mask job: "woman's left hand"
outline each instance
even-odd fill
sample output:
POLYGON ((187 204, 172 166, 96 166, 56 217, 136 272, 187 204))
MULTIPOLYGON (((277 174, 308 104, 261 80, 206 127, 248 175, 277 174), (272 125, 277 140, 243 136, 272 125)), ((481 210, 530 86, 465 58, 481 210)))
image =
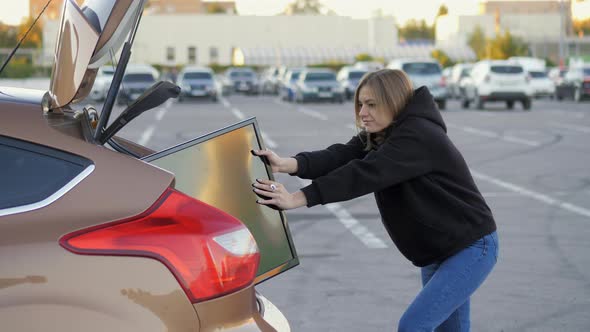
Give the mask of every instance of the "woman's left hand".
POLYGON ((256 202, 262 205, 272 205, 281 210, 288 210, 307 205, 307 201, 304 194, 300 191, 298 191, 292 194, 288 192, 284 186, 280 183, 273 181, 262 179, 257 179, 255 183, 252 184, 254 192, 263 198, 258 199, 256 202))

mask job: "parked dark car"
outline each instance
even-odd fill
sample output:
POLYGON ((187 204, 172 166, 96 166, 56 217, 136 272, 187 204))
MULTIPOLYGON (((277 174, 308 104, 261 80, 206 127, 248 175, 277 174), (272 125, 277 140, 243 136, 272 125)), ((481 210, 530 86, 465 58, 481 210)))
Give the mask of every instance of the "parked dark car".
POLYGON ((558 100, 562 100, 565 98, 570 98, 578 102, 590 96, 590 66, 582 66, 578 67, 572 67, 564 74, 563 78, 557 86, 556 84, 556 96, 558 100))
POLYGON ((247 67, 232 67, 227 70, 224 75, 223 80, 223 84, 224 94, 231 93, 242 93, 251 95, 255 95, 259 94, 260 90, 259 82, 257 73, 252 69, 247 67))

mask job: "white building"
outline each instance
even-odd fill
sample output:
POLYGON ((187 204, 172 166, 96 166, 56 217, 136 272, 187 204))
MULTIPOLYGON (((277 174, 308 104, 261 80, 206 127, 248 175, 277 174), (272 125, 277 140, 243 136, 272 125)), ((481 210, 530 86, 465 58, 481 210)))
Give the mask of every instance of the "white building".
POLYGON ((553 13, 547 14, 507 14, 498 16, 489 14, 483 15, 471 15, 459 16, 447 15, 438 18, 436 29, 436 45, 466 45, 469 38, 477 26, 481 27, 488 38, 493 38, 497 32, 502 32, 508 30, 512 35, 517 36, 530 43, 540 42, 555 41, 559 39, 561 23, 559 14, 553 13))
MULTIPOLYGON (((264 55, 263 65, 272 65, 279 64, 287 58, 276 55, 282 52, 291 54, 295 49, 301 56, 312 57, 314 61, 330 60, 330 54, 339 54, 341 49, 357 50, 369 53, 380 48, 391 48, 397 45, 398 37, 394 17, 383 17, 367 19, 353 19, 349 17, 316 15, 272 16, 204 15, 194 14, 160 14, 143 16, 135 39, 131 62, 155 64, 169 66, 190 64, 201 65, 217 64, 224 65, 232 64, 236 50, 256 50, 264 55)), ((44 28, 44 52, 50 60, 54 49, 58 21, 48 21, 44 28)))

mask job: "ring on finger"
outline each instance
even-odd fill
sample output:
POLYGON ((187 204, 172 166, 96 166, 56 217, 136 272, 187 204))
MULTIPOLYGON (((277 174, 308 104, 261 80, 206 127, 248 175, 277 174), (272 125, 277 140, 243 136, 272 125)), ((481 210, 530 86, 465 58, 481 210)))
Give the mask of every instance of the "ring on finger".
POLYGON ((274 184, 270 184, 270 187, 271 191, 275 191, 277 188, 278 187, 274 184))

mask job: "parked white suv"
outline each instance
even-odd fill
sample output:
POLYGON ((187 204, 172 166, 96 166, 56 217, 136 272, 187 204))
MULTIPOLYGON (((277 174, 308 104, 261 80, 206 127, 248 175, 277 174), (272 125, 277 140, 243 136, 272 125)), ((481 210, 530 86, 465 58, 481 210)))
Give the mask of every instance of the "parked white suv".
POLYGON ((530 84, 530 78, 528 74, 521 65, 512 62, 500 60, 484 61, 476 63, 471 72, 469 77, 464 79, 462 83, 463 88, 462 103, 463 108, 468 108, 473 101, 478 109, 483 109, 484 103, 493 102, 505 102, 508 109, 513 109, 515 101, 521 102, 524 110, 530 110, 531 106, 532 88, 530 84))
POLYGON ((94 84, 89 95, 90 98, 94 100, 101 101, 105 99, 106 97, 114 75, 115 69, 111 66, 103 66, 99 68, 96 76, 94 84))

